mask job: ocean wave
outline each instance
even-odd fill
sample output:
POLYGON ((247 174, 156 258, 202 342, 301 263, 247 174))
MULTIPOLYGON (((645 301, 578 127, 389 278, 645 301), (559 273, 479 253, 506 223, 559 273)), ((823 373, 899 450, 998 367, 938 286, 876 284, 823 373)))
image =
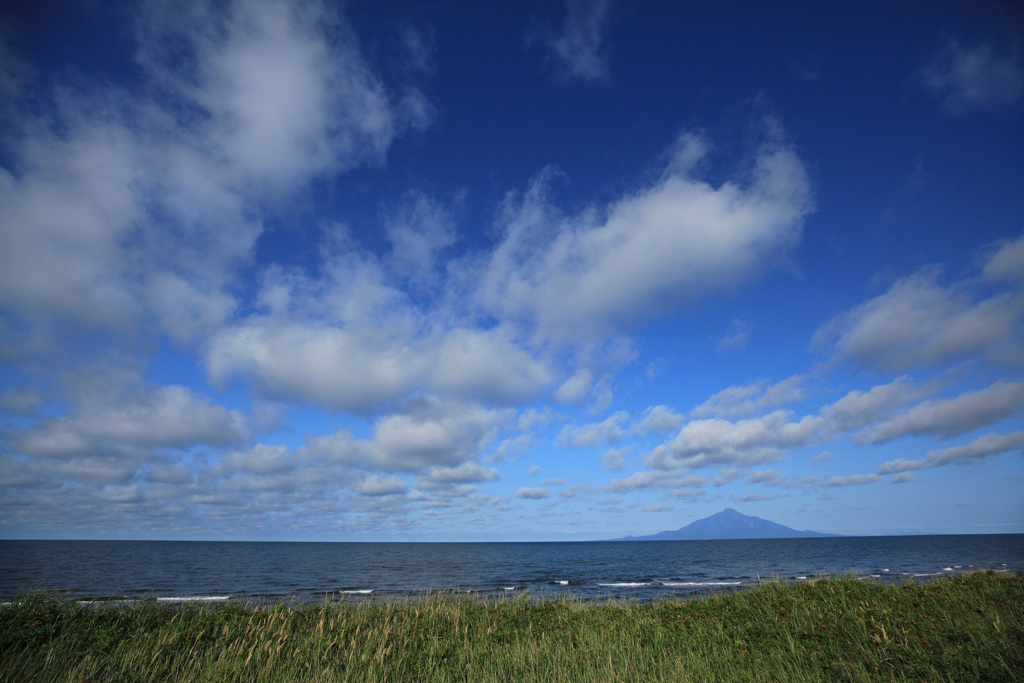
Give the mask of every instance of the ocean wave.
POLYGON ((649 586, 652 585, 650 582, 614 582, 612 583, 598 583, 598 586, 603 587, 611 587, 628 588, 649 586))
POLYGON ((742 585, 742 581, 696 581, 694 582, 660 582, 660 585, 668 587, 688 587, 711 586, 725 586, 742 585))

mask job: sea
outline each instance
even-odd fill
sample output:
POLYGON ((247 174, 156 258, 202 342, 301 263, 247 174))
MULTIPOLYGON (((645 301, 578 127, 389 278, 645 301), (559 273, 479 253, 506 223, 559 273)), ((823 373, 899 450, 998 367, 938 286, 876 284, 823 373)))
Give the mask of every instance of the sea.
POLYGON ((239 601, 252 604, 303 603, 337 600, 413 599, 437 592, 469 593, 484 598, 525 594, 535 598, 620 599, 650 601, 663 598, 686 599, 738 589, 773 579, 799 583, 835 574, 855 574, 859 580, 884 582, 921 581, 978 570, 1024 573, 1024 534, 1000 534, 687 541, 422 543, 0 540, 0 601, 10 602, 26 591, 54 591, 63 599, 83 602, 152 600, 166 603, 239 601))

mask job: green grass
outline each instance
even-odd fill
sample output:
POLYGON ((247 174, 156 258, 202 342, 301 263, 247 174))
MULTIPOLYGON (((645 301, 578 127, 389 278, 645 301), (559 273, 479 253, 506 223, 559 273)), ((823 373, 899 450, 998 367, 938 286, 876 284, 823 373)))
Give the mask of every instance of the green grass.
POLYGON ((350 602, 258 609, 236 604, 167 607, 150 601, 129 607, 82 607, 45 594, 28 594, 0 610, 0 681, 621 681, 1016 681, 1024 676, 1024 575, 982 572, 918 584, 885 585, 844 576, 801 585, 771 582, 746 590, 689 601, 665 600, 651 603, 513 599, 482 601, 441 594, 407 602, 350 602))

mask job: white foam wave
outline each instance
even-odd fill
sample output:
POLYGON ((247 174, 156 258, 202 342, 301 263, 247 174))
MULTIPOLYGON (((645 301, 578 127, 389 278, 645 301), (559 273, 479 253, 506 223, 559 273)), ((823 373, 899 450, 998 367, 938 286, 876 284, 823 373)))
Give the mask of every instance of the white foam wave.
POLYGON ((501 590, 509 591, 513 591, 518 589, 521 587, 519 586, 501 586, 501 590))
POLYGON ((612 583, 599 583, 598 586, 603 587, 640 587, 647 586, 651 585, 650 582, 616 582, 612 583))
POLYGON ((173 596, 169 597, 160 597, 156 598, 156 602, 174 603, 197 602, 207 602, 226 601, 231 599, 231 596, 186 596, 184 597, 173 596))
POLYGON ((684 587, 707 586, 724 586, 741 585, 742 581, 706 581, 704 582, 662 582, 661 585, 669 587, 684 587))
POLYGON ((559 580, 554 583, 557 583, 559 585, 569 585, 569 581, 567 580, 559 580))
POLYGON ((371 594, 373 591, 373 589, 352 589, 350 590, 343 590, 338 592, 344 594, 371 594))

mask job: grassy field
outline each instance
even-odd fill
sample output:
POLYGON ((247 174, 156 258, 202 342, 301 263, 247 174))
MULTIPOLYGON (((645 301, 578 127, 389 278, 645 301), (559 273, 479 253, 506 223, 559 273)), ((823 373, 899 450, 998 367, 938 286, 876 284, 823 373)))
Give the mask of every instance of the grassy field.
POLYGON ((1024 678, 1024 575, 984 572, 919 584, 885 585, 844 577, 799 584, 771 582, 743 591, 689 601, 629 602, 535 601, 524 598, 484 601, 441 595, 405 602, 347 602, 253 610, 241 604, 164 606, 150 601, 129 607, 83 607, 40 594, 28 595, 0 610, 0 681, 573 681, 1014 681, 1024 678))

